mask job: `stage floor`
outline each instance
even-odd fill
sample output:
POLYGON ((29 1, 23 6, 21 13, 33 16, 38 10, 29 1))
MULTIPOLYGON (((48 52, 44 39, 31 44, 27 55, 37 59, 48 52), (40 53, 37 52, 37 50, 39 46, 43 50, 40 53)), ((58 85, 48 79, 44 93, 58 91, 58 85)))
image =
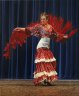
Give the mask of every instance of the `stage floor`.
POLYGON ((60 80, 53 82, 52 81, 53 86, 34 86, 33 81, 34 80, 27 80, 23 79, 25 80, 19 79, 20 80, 16 79, 18 80, 13 79, 15 80, 11 79, 13 80, 9 79, 10 80, 2 79, 4 80, 0 80, 0 96, 79 96, 79 80, 60 80))

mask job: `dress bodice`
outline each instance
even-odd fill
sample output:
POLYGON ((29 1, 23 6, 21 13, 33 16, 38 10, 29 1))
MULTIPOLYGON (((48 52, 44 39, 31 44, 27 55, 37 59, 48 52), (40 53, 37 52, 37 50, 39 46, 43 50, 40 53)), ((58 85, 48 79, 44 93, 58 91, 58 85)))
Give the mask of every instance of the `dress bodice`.
POLYGON ((48 29, 39 24, 40 25, 37 25, 28 29, 31 31, 31 35, 35 36, 39 37, 37 36, 44 37, 48 37, 49 38, 51 34, 52 30, 52 27, 51 27, 48 29))

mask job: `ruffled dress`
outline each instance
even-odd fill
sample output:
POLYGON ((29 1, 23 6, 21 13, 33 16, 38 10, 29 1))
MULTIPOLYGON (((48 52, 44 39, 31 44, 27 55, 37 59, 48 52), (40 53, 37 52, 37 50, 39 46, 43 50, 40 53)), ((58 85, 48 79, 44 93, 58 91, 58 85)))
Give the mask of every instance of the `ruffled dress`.
POLYGON ((35 84, 39 84, 39 83, 44 81, 45 80, 49 82, 59 79, 58 78, 56 70, 56 60, 54 56, 52 51, 50 49, 50 43, 49 32, 45 32, 45 30, 42 30, 42 35, 43 35, 38 43, 36 48, 35 61, 34 62, 36 67, 34 73, 34 82, 35 84))

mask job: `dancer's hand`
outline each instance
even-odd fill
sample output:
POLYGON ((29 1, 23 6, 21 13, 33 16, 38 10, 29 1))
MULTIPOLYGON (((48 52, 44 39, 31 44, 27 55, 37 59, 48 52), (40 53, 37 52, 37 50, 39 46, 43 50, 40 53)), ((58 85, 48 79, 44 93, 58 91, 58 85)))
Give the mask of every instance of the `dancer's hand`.
POLYGON ((68 35, 64 35, 63 38, 67 39, 68 37, 68 35))
POLYGON ((25 31, 25 28, 18 27, 13 30, 20 31, 22 31, 20 30, 25 31))

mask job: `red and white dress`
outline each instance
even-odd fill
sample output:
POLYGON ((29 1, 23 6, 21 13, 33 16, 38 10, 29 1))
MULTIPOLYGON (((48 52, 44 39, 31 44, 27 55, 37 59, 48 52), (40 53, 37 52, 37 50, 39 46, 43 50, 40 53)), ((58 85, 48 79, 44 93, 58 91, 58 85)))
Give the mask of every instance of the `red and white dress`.
POLYGON ((53 30, 52 26, 48 27, 50 28, 45 27, 40 24, 35 25, 37 26, 31 27, 28 29, 30 30, 32 34, 30 35, 40 36, 41 38, 36 48, 35 61, 34 62, 36 66, 36 68, 34 72, 34 83, 35 85, 40 83, 41 82, 45 80, 49 82, 54 81, 52 80, 57 80, 58 76, 57 77, 56 66, 56 60, 53 54, 50 49, 50 37, 53 30))
POLYGON ((38 84, 43 81, 46 80, 50 82, 50 81, 57 80, 58 76, 57 78, 56 65, 56 60, 53 54, 50 49, 50 38, 48 37, 42 37, 39 42, 36 49, 37 49, 36 52, 35 57, 35 61, 34 61, 36 65, 36 68, 34 72, 34 83, 37 84, 38 84))

